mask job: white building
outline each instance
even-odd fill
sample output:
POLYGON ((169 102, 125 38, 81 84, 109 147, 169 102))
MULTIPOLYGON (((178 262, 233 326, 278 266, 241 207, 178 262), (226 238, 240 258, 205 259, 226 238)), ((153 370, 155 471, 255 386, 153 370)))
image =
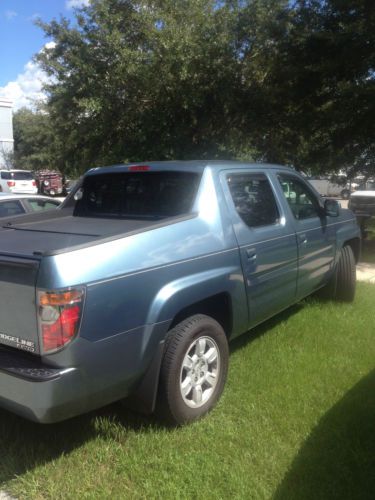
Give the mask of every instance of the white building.
POLYGON ((9 164, 6 160, 9 153, 13 152, 14 146, 13 133, 12 110, 12 101, 5 98, 0 97, 0 168, 9 168, 9 164))

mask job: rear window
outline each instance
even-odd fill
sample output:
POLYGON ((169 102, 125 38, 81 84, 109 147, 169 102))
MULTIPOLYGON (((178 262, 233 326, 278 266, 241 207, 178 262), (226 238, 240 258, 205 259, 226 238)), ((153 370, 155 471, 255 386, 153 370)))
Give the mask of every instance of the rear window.
POLYGON ((175 216, 190 213, 200 180, 200 175, 191 172, 159 171, 153 172, 119 173, 103 174, 86 177, 80 191, 83 197, 76 203, 75 215, 84 216, 129 217, 151 218, 175 216))
POLYGON ((18 200, 8 200, 10 201, 6 201, 0 202, 0 217, 5 217, 23 214, 25 211, 21 204, 18 200))
POLYGON ((32 180, 34 179, 32 173, 27 171, 23 172, 22 171, 18 172, 3 171, 2 173, 1 171, 1 177, 2 179, 11 180, 32 180))

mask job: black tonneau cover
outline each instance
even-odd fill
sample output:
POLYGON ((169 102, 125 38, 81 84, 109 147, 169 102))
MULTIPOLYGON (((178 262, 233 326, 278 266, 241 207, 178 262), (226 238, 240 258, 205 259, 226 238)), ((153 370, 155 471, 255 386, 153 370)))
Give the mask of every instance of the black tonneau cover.
POLYGON ((194 214, 163 219, 138 219, 87 217, 81 217, 73 216, 70 209, 59 209, 42 213, 22 216, 13 218, 8 220, 4 219, 0 224, 0 255, 16 255, 22 257, 34 255, 49 255, 68 251, 73 247, 89 245, 103 240, 124 237, 134 233, 141 232, 193 217, 194 214))

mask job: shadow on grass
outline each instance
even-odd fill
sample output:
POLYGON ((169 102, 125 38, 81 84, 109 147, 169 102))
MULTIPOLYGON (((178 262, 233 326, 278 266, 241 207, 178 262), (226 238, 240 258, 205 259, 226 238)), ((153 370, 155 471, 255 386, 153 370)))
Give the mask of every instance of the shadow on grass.
POLYGON ((115 438, 112 423, 120 424, 121 428, 145 432, 153 430, 161 426, 153 417, 140 415, 126 409, 119 403, 114 403, 96 411, 56 424, 38 424, 24 419, 4 410, 0 410, 0 448, 1 452, 0 469, 0 486, 14 477, 69 453, 94 439, 101 438, 105 440, 115 438))
POLYGON ((300 450, 274 496, 274 500, 345 499, 375 499, 375 369, 369 375, 364 378, 347 393, 320 421, 300 450))
POLYGON ((230 352, 234 352, 245 347, 252 342, 261 337, 273 328, 282 322, 287 320, 302 310, 304 306, 304 302, 311 299, 308 298, 292 306, 280 313, 257 326, 233 340, 230 344, 230 352))

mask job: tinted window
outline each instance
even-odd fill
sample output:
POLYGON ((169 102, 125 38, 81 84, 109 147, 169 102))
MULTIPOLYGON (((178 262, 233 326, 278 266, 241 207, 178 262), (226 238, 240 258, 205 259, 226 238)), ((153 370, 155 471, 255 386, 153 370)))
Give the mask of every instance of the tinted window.
POLYGON ((295 218, 300 220, 319 216, 319 204, 317 199, 305 184, 296 178, 280 175, 279 180, 283 190, 284 195, 288 203, 295 218))
POLYGON ((82 187, 82 199, 76 203, 75 215, 95 215, 125 217, 165 217, 185 214, 190 212, 198 187, 200 176, 194 173, 184 172, 164 172, 157 172, 115 173, 95 175, 86 177, 82 187))
POLYGON ((264 174, 231 174, 228 178, 228 183, 235 207, 242 220, 250 227, 255 227, 274 224, 279 221, 279 214, 274 195, 268 180, 264 174))
POLYGON ((6 201, 0 202, 0 217, 4 217, 22 214, 26 212, 19 201, 8 200, 10 201, 6 201))
POLYGON ((33 175, 29 172, 25 171, 15 172, 8 171, 10 172, 4 171, 1 172, 1 177, 2 179, 21 180, 33 180, 33 175))

